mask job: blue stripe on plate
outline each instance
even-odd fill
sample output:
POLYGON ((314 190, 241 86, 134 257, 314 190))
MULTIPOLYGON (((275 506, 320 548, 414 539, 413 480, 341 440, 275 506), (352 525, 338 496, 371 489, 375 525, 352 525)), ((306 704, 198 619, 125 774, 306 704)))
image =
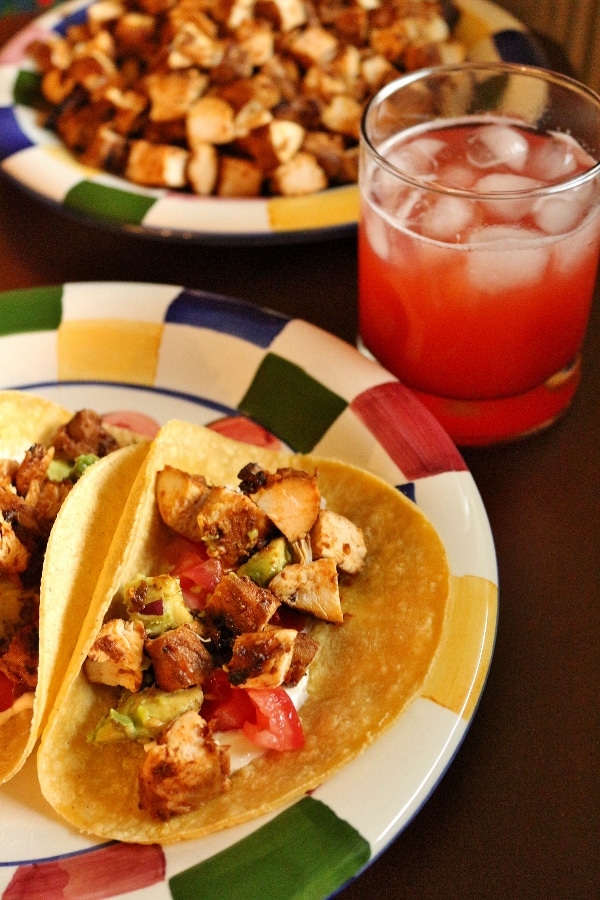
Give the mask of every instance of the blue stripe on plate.
POLYGON ((24 134, 19 125, 13 107, 0 107, 0 159, 5 159, 20 151, 32 146, 32 141, 24 134))
POLYGON ((280 313, 255 306, 246 302, 214 294, 185 290, 170 304, 165 317, 166 322, 182 324, 209 329, 241 338, 262 348, 267 348, 290 320, 280 313))
POLYGON ((531 36, 524 32, 516 30, 503 30, 495 33, 492 38, 497 51, 501 59, 510 62, 544 67, 548 64, 545 55, 531 36))

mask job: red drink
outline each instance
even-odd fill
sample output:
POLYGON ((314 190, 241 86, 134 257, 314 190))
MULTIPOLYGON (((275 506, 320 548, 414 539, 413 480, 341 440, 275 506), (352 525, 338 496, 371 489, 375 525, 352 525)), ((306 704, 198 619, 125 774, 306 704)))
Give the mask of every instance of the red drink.
POLYGON ((359 255, 360 331, 362 342, 380 362, 418 393, 458 443, 478 444, 515 436, 546 425, 565 408, 575 391, 579 377, 578 357, 587 323, 596 275, 600 238, 600 213, 597 178, 553 194, 547 187, 587 171, 596 163, 573 139, 561 133, 541 134, 511 121, 487 117, 450 120, 441 127, 410 129, 377 149, 398 170, 426 187, 405 182, 375 168, 363 179, 359 255))

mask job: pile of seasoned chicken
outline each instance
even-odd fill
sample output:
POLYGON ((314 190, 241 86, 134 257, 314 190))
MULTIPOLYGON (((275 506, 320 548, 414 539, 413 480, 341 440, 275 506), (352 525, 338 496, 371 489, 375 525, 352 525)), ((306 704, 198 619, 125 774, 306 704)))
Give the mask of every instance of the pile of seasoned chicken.
POLYGON ((43 114, 43 124, 54 129, 70 150, 85 164, 111 172, 138 184, 224 197, 249 197, 261 195, 304 195, 357 180, 359 128, 364 105, 377 90, 401 72, 439 63, 463 61, 465 47, 452 37, 449 21, 451 4, 434 0, 97 0, 88 8, 86 21, 29 46, 29 52, 41 73, 41 92, 49 107, 43 114))
MULTIPOLYGON (((239 472, 239 488, 209 485, 203 477, 168 466, 157 473, 155 489, 158 512, 175 544, 183 538, 183 563, 172 565, 168 574, 140 575, 126 585, 122 599, 127 616, 108 616, 90 650, 83 669, 90 681, 121 688, 118 703, 100 722, 88 739, 97 744, 132 739, 145 744, 146 752, 139 776, 140 807, 161 821, 188 811, 230 787, 228 747, 216 744, 212 734, 222 728, 241 729, 250 737, 244 718, 232 719, 247 691, 259 707, 276 703, 282 716, 296 715, 293 707, 280 707, 283 690, 301 682, 320 646, 310 633, 310 623, 318 620, 340 625, 343 621, 339 579, 360 572, 367 553, 362 531, 347 518, 327 508, 321 497, 316 475, 290 467, 270 473, 252 462, 239 472), (211 694, 217 684, 230 716, 225 725, 211 694), (192 601, 182 588, 192 572, 200 591, 192 601)), ((281 734, 262 747, 296 749, 301 743, 276 743, 281 734)))
POLYGON ((57 431, 47 446, 36 444, 29 448, 20 462, 10 459, 0 459, 0 670, 21 689, 35 690, 37 682, 39 636, 38 631, 39 593, 44 554, 50 531, 63 502, 86 465, 118 448, 117 440, 106 431, 99 416, 91 410, 82 410, 57 431))

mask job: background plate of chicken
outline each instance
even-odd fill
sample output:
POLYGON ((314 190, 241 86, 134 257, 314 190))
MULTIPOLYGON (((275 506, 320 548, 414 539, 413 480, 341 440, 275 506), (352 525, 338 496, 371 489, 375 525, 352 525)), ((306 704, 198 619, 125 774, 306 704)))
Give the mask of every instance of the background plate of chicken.
POLYGON ((368 98, 401 71, 471 58, 543 64, 539 51, 520 23, 489 0, 378 0, 374 3, 291 0, 211 0, 70 0, 33 21, 4 48, 0 57, 0 158, 3 172, 22 187, 73 216, 157 238, 226 243, 285 242, 332 237, 353 229, 358 219, 357 154, 360 117, 368 98))
POLYGON ((395 838, 425 803, 458 750, 472 721, 491 661, 497 617, 497 570, 495 553, 487 517, 474 481, 450 439, 398 380, 350 346, 307 323, 230 298, 168 285, 119 283, 76 283, 0 295, 0 319, 8 324, 0 338, 0 387, 42 397, 70 410, 93 408, 113 423, 150 435, 170 419, 178 419, 263 448, 340 460, 367 471, 400 491, 425 514, 441 539, 447 559, 450 591, 441 644, 421 689, 398 718, 374 743, 304 796, 234 827, 178 843, 121 843, 82 834, 58 817, 44 800, 38 783, 35 753, 0 791, 0 890, 4 896, 45 896, 48 885, 60 883, 73 898, 124 896, 132 892, 159 898, 199 896, 201 888, 213 898, 328 897, 357 875, 395 838), (288 882, 277 881, 284 859, 288 882), (28 324, 35 309, 36 331, 28 324), (362 802, 355 803, 358 784, 362 802))

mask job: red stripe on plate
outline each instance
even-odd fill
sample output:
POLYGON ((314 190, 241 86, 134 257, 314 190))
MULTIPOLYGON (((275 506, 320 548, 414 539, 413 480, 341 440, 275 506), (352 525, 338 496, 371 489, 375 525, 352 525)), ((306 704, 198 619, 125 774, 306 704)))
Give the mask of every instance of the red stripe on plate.
POLYGON ((357 396, 350 405, 353 411, 369 430, 408 479, 412 480, 449 471, 461 471, 467 468, 459 452, 445 431, 409 390, 398 382, 393 381, 378 385, 357 396))

